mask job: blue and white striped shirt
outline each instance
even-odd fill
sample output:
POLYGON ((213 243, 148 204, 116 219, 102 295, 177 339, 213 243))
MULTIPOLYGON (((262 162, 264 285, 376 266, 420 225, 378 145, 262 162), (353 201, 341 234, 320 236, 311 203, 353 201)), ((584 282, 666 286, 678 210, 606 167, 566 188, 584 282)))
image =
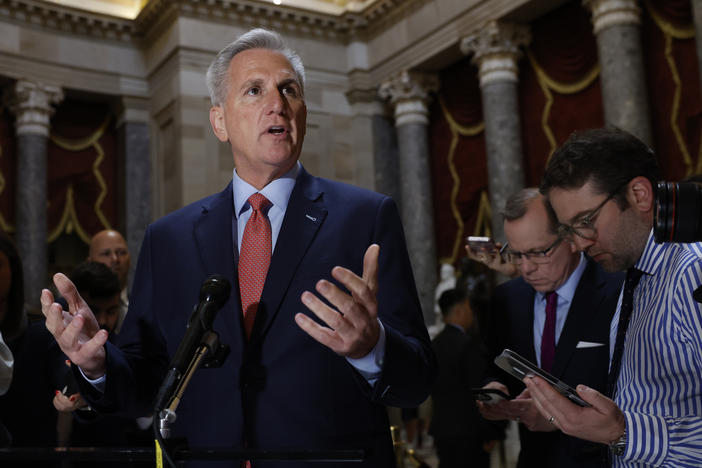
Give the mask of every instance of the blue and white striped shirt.
MULTIPOLYGON (((634 293, 634 307, 627 333, 615 401, 624 414, 626 422, 627 448, 621 457, 613 456, 613 467, 637 467, 650 466, 673 467, 702 467, 702 305, 692 298, 693 291, 702 284, 702 244, 656 244, 651 233, 643 252, 635 267, 645 272, 634 293)), ((618 323, 619 305, 612 324, 618 323)))

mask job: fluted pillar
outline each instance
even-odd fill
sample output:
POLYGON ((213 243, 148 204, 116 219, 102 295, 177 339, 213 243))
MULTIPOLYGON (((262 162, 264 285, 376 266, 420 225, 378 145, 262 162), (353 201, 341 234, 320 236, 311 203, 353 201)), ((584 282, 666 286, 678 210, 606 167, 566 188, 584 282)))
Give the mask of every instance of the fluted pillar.
POLYGON ((463 39, 460 46, 463 53, 473 55, 472 61, 478 66, 485 126, 488 179, 492 217, 493 238, 504 241, 502 218, 498 215, 502 210, 506 200, 512 193, 524 187, 525 181, 523 162, 522 140, 518 96, 518 61, 521 56, 519 47, 530 42, 530 34, 525 27, 513 24, 492 21, 475 33, 463 39))
POLYGON ((402 72, 381 85, 379 93, 382 98, 389 99, 394 111, 398 145, 400 184, 400 210, 407 240, 408 248, 426 324, 432 324, 436 318, 433 312, 433 297, 437 279, 437 262, 434 229, 434 222, 428 138, 428 105, 430 98, 429 93, 437 91, 439 87, 438 78, 434 75, 430 75, 414 72, 402 72))
POLYGON ((606 123, 630 132, 650 145, 652 141, 651 135, 650 116, 645 78, 640 28, 641 11, 636 0, 583 0, 583 4, 592 12, 593 29, 597 40, 603 103, 606 123))
POLYGON ((124 234, 132 260, 129 275, 129 285, 133 276, 143 237, 147 226, 151 219, 151 164, 148 102, 144 99, 123 97, 118 108, 118 115, 117 128, 119 138, 122 180, 124 191, 124 203, 119 205, 123 211, 119 217, 125 221, 125 230, 124 234))
POLYGON ((12 94, 8 94, 9 106, 16 118, 15 130, 17 139, 16 228, 15 240, 23 263, 25 300, 30 308, 38 308, 41 289, 47 286, 48 247, 47 242, 47 154, 50 117, 54 111, 53 106, 62 101, 63 95, 60 88, 24 80, 16 81, 12 94))

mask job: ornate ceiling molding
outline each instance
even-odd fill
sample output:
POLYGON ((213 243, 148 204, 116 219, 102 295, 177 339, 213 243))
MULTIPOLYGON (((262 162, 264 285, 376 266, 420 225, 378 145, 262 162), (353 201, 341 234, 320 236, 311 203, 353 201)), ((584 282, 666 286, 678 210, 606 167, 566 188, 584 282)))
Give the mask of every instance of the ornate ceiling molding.
POLYGON ((123 42, 141 41, 163 25, 178 16, 194 17, 217 22, 235 22, 245 25, 262 25, 307 36, 320 37, 346 42, 356 37, 364 37, 400 19, 418 6, 430 0, 377 0, 362 9, 346 8, 339 14, 332 14, 286 5, 276 5, 268 0, 150 0, 134 20, 125 19, 38 0, 0 0, 0 18, 19 24, 94 38, 123 42))
POLYGON ((36 0, 0 0, 0 19, 5 19, 11 22, 36 27, 106 40, 127 42, 132 41, 135 35, 135 27, 133 21, 108 16, 36 0))

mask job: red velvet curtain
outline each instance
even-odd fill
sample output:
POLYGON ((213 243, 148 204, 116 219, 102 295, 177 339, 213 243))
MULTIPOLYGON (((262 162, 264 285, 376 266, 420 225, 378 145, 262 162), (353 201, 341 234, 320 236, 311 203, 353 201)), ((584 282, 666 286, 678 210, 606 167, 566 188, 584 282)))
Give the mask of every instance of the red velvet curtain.
POLYGON ((552 151, 566 139, 573 130, 603 126, 604 117, 598 73, 597 48, 589 13, 578 1, 573 1, 539 18, 530 25, 532 40, 520 65, 520 81, 519 90, 526 186, 535 186, 539 184, 547 161, 552 151), (567 89, 552 88, 551 81, 567 89), (539 71, 543 74, 540 80, 539 71))
MULTIPOLYGON (((453 260, 464 255, 462 238, 475 232, 480 210, 481 193, 487 193, 487 175, 484 133, 481 129, 482 121, 482 107, 476 67, 466 58, 441 72, 441 88, 430 108, 431 121, 429 126, 430 162, 433 184, 433 195, 437 249, 440 258, 453 260)), ((481 223, 476 232, 483 235, 485 223, 481 223)))
POLYGON ((96 232, 116 225, 118 209, 116 195, 117 179, 116 130, 109 105, 75 100, 67 100, 57 110, 52 120, 51 140, 48 151, 48 191, 49 195, 48 228, 50 235, 75 229, 83 241, 88 242, 90 237, 96 232), (69 214, 70 220, 66 222, 67 211, 72 209, 75 214, 69 214), (73 192, 70 200, 69 192, 73 192))
POLYGON ((702 126, 702 104, 700 96, 700 84, 690 0, 657 0, 645 2, 642 26, 642 38, 652 123, 653 141, 664 179, 676 181, 694 173, 702 173, 702 142, 699 137, 702 126))

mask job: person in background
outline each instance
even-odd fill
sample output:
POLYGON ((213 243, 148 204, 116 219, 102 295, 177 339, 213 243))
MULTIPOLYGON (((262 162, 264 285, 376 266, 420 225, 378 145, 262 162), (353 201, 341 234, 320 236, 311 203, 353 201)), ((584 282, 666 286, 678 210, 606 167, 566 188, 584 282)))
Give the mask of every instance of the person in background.
POLYGON ((551 156, 540 189, 548 198, 557 216, 561 236, 594 259, 608 271, 626 271, 626 281, 610 329, 610 370, 606 392, 581 383, 575 390, 591 407, 576 406, 539 378, 524 379, 544 419, 567 434, 609 446, 610 458, 614 467, 698 467, 702 460, 702 306, 693 297, 693 291, 702 284, 702 243, 656 243, 653 236, 655 188, 660 176, 656 155, 645 143, 627 132, 613 128, 598 128, 575 133, 551 156))
POLYGON ((476 320, 477 310, 480 306, 477 297, 469 294, 462 288, 445 290, 440 297, 439 302, 445 325, 444 329, 433 339, 432 344, 439 366, 439 373, 431 394, 432 402, 432 416, 429 432, 433 437, 439 460, 439 468, 463 468, 467 467, 488 468, 490 460, 490 452, 497 441, 503 438, 502 427, 483 419, 479 414, 470 392, 471 388, 479 387, 483 383, 488 363, 487 352, 476 330, 476 320))
MULTIPOLYGON (((54 447, 57 443, 57 416, 51 400, 57 390, 65 387, 66 372, 65 357, 44 325, 44 320, 30 322, 24 306, 24 287, 22 263, 13 241, 7 234, 0 232, 0 332, 14 359, 12 380, 5 394, 0 397, 0 421, 5 427, 11 439, 10 447, 54 447)), ((38 462, 35 466, 48 466, 38 462)))
MULTIPOLYGON (((605 389, 606 385, 608 362, 609 327, 623 278, 620 274, 608 274, 596 263, 580 253, 569 243, 557 235, 555 218, 545 199, 536 188, 525 188, 508 197, 503 212, 504 230, 509 246, 502 252, 508 261, 519 268, 522 275, 495 288, 492 297, 488 344, 493 358, 507 348, 517 353, 567 383, 584 381, 595 388, 605 389)), ((500 390, 515 398, 493 404, 479 403, 481 414, 489 420, 516 420, 519 424, 521 448, 518 461, 519 468, 535 467, 552 468, 568 467, 593 468, 601 466, 601 453, 596 445, 567 436, 545 420, 520 382, 494 365, 485 387, 500 390)))
MULTIPOLYGON (((61 393, 56 394, 53 401, 54 407, 60 412, 73 414, 69 441, 71 446, 86 447, 117 447, 150 446, 152 442, 148 423, 140 427, 136 419, 117 416, 102 416, 91 409, 79 393, 61 393)), ((120 312, 121 303, 120 299, 121 285, 117 275, 106 264, 89 261, 85 261, 74 268, 70 276, 79 293, 90 307, 101 328, 109 332, 109 342, 114 342, 117 338, 116 327, 120 312)), ((105 466, 151 466, 147 463, 141 465, 124 461, 113 464, 101 464, 105 466)), ((88 466, 76 463, 75 466, 88 466)))
POLYGON ((113 331, 119 332, 127 312, 129 303, 128 294, 128 276, 131 263, 131 259, 127 244, 123 236, 117 231, 109 229, 100 231, 92 237, 89 247, 89 254, 87 260, 101 263, 112 269, 118 277, 121 290, 120 297, 120 312, 118 316, 113 331))

